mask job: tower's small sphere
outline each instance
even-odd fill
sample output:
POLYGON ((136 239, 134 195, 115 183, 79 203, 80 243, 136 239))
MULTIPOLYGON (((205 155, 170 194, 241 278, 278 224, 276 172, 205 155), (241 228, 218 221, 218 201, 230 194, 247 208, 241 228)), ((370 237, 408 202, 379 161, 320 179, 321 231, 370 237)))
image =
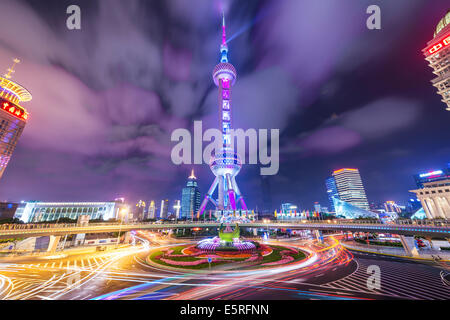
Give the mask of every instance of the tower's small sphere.
POLYGON ((242 162, 238 154, 231 149, 227 148, 223 148, 212 157, 210 163, 210 167, 215 176, 223 176, 230 173, 232 177, 238 174, 242 166, 242 162))
POLYGON ((219 85, 219 80, 222 79, 226 79, 230 81, 233 86, 235 82, 237 77, 237 73, 235 67, 231 64, 227 62, 223 63, 219 63, 214 69, 213 74, 213 78, 214 82, 218 87, 219 85))

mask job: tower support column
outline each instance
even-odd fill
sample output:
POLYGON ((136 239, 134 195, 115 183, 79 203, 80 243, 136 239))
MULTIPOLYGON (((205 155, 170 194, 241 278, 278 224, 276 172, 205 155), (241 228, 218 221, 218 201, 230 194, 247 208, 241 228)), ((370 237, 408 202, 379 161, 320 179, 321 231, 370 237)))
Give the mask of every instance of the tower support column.
POLYGON ((223 210, 225 209, 224 202, 224 178, 223 176, 219 176, 218 179, 219 179, 218 186, 218 207, 217 205, 218 210, 223 210))

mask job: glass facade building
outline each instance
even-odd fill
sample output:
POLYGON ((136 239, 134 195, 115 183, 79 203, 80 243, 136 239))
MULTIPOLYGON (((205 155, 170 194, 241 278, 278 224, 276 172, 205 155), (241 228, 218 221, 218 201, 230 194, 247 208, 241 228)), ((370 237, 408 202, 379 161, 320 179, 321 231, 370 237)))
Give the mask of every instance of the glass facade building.
POLYGON ((181 211, 180 218, 183 219, 191 219, 198 211, 200 207, 201 195, 198 186, 196 178, 193 170, 191 174, 188 178, 188 181, 186 187, 182 189, 181 207, 181 211))
POLYGON ((56 221, 61 218, 67 218, 75 220, 81 215, 88 215, 91 220, 100 219, 102 220, 117 219, 120 210, 126 206, 124 203, 118 202, 70 202, 66 203, 62 202, 32 202, 24 202, 20 204, 15 213, 15 217, 26 223, 30 223, 50 221, 56 221))
MULTIPOLYGON (((338 200, 343 201, 361 209, 366 210, 370 210, 364 187, 361 179, 360 174, 358 169, 342 168, 344 169, 337 170, 333 172, 332 176, 335 182, 338 195, 338 200)), ((336 202, 334 202, 335 210, 337 213, 336 202)))
POLYGON ((327 192, 327 196, 329 201, 330 207, 330 212, 336 212, 334 205, 334 201, 333 198, 339 198, 338 192, 337 190, 336 183, 334 177, 330 177, 326 179, 325 183, 327 192))
POLYGON ((362 209, 345 201, 339 200, 341 199, 334 198, 334 205, 336 212, 336 216, 340 217, 344 217, 345 219, 368 218, 378 219, 378 214, 369 211, 364 209, 362 209))
POLYGON ((156 206, 155 201, 152 200, 150 203, 148 210, 147 220, 148 219, 154 220, 157 219, 157 210, 156 206))

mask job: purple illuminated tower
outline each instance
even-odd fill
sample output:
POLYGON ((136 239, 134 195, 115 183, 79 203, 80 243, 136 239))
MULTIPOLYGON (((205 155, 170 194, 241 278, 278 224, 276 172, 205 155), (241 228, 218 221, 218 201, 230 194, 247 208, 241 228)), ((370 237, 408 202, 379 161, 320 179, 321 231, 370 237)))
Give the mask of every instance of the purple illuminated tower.
POLYGON ((231 138, 230 131, 232 127, 231 100, 231 88, 235 83, 237 76, 236 68, 228 62, 228 47, 226 37, 225 17, 223 16, 222 30, 223 31, 221 48, 220 46, 221 59, 220 63, 214 68, 213 75, 214 83, 219 87, 219 104, 220 126, 222 132, 223 144, 221 150, 215 154, 210 161, 210 168, 216 177, 201 205, 197 216, 200 217, 203 213, 209 201, 215 206, 216 212, 222 215, 233 214, 238 208, 239 203, 242 210, 248 211, 242 195, 236 183, 235 177, 239 172, 242 166, 241 158, 237 155, 231 147, 231 138), (218 188, 218 198, 213 200, 213 194, 218 188))

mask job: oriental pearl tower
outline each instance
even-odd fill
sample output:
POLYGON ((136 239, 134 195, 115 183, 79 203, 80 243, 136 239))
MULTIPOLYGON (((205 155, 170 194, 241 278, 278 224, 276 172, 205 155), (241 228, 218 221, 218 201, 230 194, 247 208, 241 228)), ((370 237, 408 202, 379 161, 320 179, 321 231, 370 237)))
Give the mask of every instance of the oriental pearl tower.
POLYGON ((228 216, 235 216, 240 203, 241 212, 247 213, 247 208, 242 195, 237 185, 235 178, 242 166, 242 162, 238 154, 231 147, 232 144, 230 131, 232 127, 231 92, 231 88, 236 83, 237 73, 235 68, 228 60, 228 48, 226 34, 225 16, 223 14, 222 23, 222 43, 220 47, 220 62, 214 69, 212 74, 214 83, 218 88, 219 97, 218 101, 220 118, 219 122, 222 133, 222 148, 210 159, 210 169, 214 173, 215 178, 199 209, 197 216, 199 218, 203 213, 209 201, 215 206, 217 218, 225 218, 228 216), (212 198, 216 189, 218 189, 217 199, 212 198))

